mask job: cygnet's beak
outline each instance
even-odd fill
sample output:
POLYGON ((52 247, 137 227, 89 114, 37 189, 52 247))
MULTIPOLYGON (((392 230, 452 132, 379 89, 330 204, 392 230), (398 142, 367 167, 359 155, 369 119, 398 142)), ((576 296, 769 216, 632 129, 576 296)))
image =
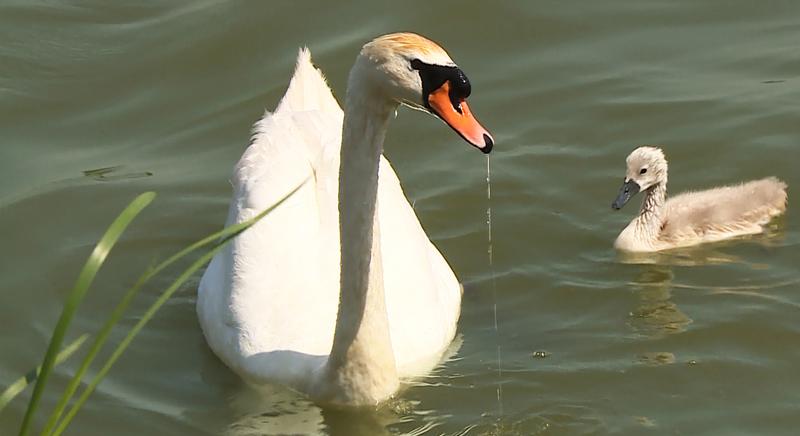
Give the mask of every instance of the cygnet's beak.
POLYGON ((472 114, 465 99, 461 99, 457 101, 451 100, 450 91, 450 83, 448 79, 440 87, 429 94, 428 99, 428 105, 433 113, 439 117, 463 138, 486 154, 490 153, 494 144, 494 140, 487 130, 478 122, 472 114))
POLYGON ((640 191, 640 186, 632 179, 628 179, 624 181, 624 182, 619 192, 617 197, 612 204, 612 208, 615 210, 619 210, 635 195, 640 191))

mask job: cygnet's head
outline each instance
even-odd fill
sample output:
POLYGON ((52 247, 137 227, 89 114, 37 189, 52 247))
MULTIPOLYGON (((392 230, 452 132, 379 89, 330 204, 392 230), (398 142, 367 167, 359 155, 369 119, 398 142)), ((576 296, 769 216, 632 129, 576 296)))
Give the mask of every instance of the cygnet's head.
POLYGON ((380 92, 388 100, 430 113, 440 118, 464 139, 485 153, 489 153, 493 146, 494 140, 487 130, 481 126, 472 114, 466 100, 471 92, 471 85, 466 76, 439 45, 419 35, 412 33, 394 33, 381 36, 364 45, 352 73, 350 86, 368 86, 374 92, 380 92), (352 83, 355 79, 360 83, 352 83))
POLYGON ((667 182, 667 162, 664 153, 660 148, 651 146, 640 146, 630 153, 626 160, 627 169, 625 179, 617 197, 612 204, 612 208, 616 210, 620 209, 635 195, 639 192, 646 190, 656 185, 667 182))

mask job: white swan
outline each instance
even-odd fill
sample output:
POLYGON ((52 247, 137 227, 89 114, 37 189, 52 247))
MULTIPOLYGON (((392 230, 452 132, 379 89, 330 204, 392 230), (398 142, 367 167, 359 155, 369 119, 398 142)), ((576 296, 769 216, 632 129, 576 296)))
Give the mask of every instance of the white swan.
POLYGON ((716 241, 744 235, 760 233, 770 220, 785 211, 787 201, 786 184, 773 177, 696 192, 687 192, 666 200, 667 162, 662 149, 655 147, 644 146, 636 149, 628 156, 626 177, 612 208, 619 210, 634 195, 640 191, 645 191, 640 213, 620 234, 614 244, 617 249, 635 252, 650 252, 716 241))
POLYGON ((226 225, 242 222, 264 210, 306 180, 302 188, 213 259, 199 285, 197 315, 210 348, 233 370, 253 383, 281 383, 305 393, 318 402, 351 405, 372 405, 388 398, 398 389, 399 379, 421 374, 433 368, 453 339, 460 310, 461 288, 454 274, 424 232, 403 193, 393 169, 381 154, 388 121, 401 103, 439 116, 469 142, 487 154, 494 144, 490 135, 473 117, 464 99, 470 95, 469 81, 441 47, 417 34, 404 33, 381 36, 363 46, 350 73, 343 114, 320 72, 312 66, 308 50, 301 50, 290 86, 274 113, 268 113, 255 125, 253 141, 236 166, 233 177, 234 190, 226 225))

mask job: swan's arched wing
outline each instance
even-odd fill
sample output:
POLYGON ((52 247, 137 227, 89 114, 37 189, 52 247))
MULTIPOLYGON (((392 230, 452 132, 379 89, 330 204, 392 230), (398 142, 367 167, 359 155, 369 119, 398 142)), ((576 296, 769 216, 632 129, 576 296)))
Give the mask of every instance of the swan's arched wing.
POLYGON ((227 248, 215 257, 202 278, 199 289, 198 314, 209 344, 226 363, 238 372, 251 377, 287 382, 307 376, 310 367, 319 365, 320 358, 329 352, 338 301, 338 269, 330 259, 339 235, 330 233, 331 208, 335 212, 335 202, 330 199, 331 186, 325 164, 326 149, 339 148, 342 114, 322 76, 311 64, 307 51, 301 50, 296 71, 288 90, 275 113, 268 113, 256 124, 252 142, 237 164, 232 177, 233 193, 226 225, 246 221, 277 202, 296 187, 303 184, 298 191, 254 226, 231 242, 227 248), (280 358, 267 358, 269 353, 280 358))

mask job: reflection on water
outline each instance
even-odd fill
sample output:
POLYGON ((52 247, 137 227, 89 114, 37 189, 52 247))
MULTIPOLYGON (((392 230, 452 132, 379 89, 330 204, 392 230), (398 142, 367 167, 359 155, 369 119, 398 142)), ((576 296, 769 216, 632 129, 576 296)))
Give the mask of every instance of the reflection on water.
POLYGON ((377 408, 342 409, 318 406, 302 395, 287 388, 267 385, 257 387, 242 386, 232 394, 230 405, 237 418, 223 433, 227 436, 252 436, 292 434, 344 436, 357 435, 383 435, 396 434, 390 430, 397 425, 406 423, 412 424, 412 428, 404 428, 403 435, 423 435, 441 424, 441 417, 428 411, 417 411, 418 403, 400 398, 393 399, 377 408))
POLYGON ((298 394, 285 388, 277 387, 266 387, 255 389, 248 386, 243 386, 232 395, 230 405, 237 417, 223 433, 227 436, 255 436, 279 434, 304 434, 312 435, 321 434, 325 428, 321 410, 298 394))
POLYGON ((710 265, 732 263, 740 263, 744 261, 737 256, 725 253, 719 250, 719 243, 698 246, 651 253, 641 253, 619 252, 616 259, 621 263, 632 264, 686 266, 695 266, 710 265))
MULTIPOLYGON (((640 300, 635 309, 630 313, 629 324, 634 331, 647 336, 655 338, 670 334, 679 333, 685 330, 692 320, 671 300, 674 274, 670 266, 655 265, 646 267, 631 284, 640 300)), ((658 360, 664 360, 664 356, 654 356, 658 360)))

